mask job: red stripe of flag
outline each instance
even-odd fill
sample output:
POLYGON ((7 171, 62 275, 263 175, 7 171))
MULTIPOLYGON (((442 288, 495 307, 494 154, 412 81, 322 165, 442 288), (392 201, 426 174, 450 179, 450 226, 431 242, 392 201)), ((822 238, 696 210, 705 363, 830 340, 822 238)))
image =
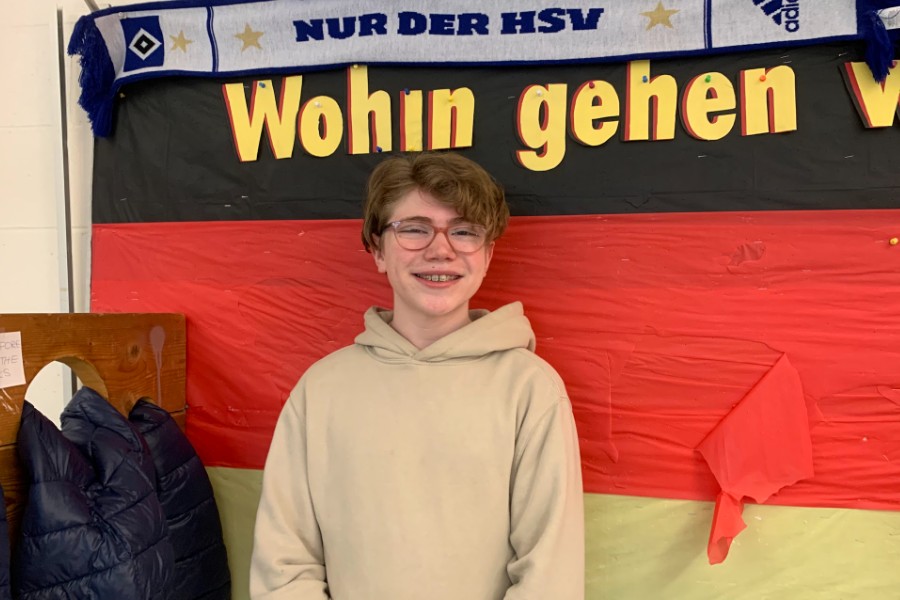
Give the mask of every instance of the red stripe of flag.
MULTIPOLYGON (((900 210, 704 213, 514 218, 507 234, 499 242, 487 281, 472 305, 491 308, 521 299, 538 335, 538 351, 562 373, 572 398, 581 440, 586 492, 713 500, 721 489, 696 447, 785 354, 799 374, 807 402, 821 411, 824 420, 811 430, 815 475, 775 494, 769 501, 783 504, 894 509, 900 501, 897 460, 900 456, 900 345, 900 248, 887 241, 900 233, 900 210)), ((94 311, 175 311, 188 316, 188 433, 206 464, 261 469, 278 412, 293 384, 311 362, 350 342, 362 327, 361 312, 372 303, 387 305, 391 293, 359 243, 360 221, 260 221, 95 225, 93 244, 92 307, 94 311)))

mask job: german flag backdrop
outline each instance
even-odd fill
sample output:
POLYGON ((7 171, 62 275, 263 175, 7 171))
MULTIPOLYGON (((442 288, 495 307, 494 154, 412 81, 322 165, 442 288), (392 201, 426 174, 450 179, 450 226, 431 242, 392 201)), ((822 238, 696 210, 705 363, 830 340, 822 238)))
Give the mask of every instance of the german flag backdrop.
POLYGON ((844 42, 720 55, 591 64, 452 68, 349 65, 339 69, 224 78, 171 78, 132 83, 119 90, 111 137, 97 139, 94 165, 92 311, 182 312, 188 323, 188 434, 209 469, 223 515, 238 598, 247 597, 246 574, 260 477, 275 421, 292 385, 313 361, 353 341, 367 306, 390 304, 390 289, 360 245, 361 206, 367 174, 386 155, 451 148, 483 164, 506 188, 513 218, 474 306, 492 308, 521 299, 538 335, 537 352, 559 369, 572 397, 581 444, 587 520, 587 598, 891 598, 900 585, 900 182, 899 68, 877 84, 856 45, 844 42))

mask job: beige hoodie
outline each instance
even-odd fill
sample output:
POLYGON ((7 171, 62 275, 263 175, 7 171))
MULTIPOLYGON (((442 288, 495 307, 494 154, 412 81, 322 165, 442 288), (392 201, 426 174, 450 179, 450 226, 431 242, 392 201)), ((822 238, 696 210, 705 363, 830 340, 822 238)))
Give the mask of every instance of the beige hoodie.
POLYGON ((258 512, 250 577, 251 597, 260 600, 581 600, 584 595, 583 501, 578 444, 570 403, 559 375, 533 352, 534 336, 519 302, 490 313, 472 310, 473 322, 420 351, 390 327, 391 312, 371 308, 365 315, 366 330, 349 346, 314 364, 296 385, 278 421, 265 468, 262 497, 258 512))

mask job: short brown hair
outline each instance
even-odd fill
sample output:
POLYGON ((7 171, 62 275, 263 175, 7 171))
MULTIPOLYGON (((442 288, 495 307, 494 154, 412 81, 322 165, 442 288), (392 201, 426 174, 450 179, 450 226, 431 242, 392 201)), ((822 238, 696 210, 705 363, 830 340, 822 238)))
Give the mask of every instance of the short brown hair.
POLYGON ((411 191, 418 190, 425 192, 444 204, 453 207, 463 219, 487 227, 487 240, 492 241, 500 237, 508 224, 509 212, 503 189, 496 180, 475 162, 459 154, 450 153, 423 152, 389 158, 380 163, 373 171, 368 181, 362 235, 363 245, 367 251, 378 247, 375 239, 385 228, 393 205, 411 191))

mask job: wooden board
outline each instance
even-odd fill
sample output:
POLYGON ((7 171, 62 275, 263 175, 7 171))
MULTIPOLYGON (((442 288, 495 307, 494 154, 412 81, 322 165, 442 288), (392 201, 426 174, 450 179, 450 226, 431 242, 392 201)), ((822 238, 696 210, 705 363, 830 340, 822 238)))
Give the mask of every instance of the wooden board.
POLYGON ((15 446, 22 406, 28 386, 42 368, 55 361, 68 365, 83 384, 96 390, 125 416, 139 399, 145 398, 164 408, 184 427, 186 402, 185 397, 186 335, 184 316, 176 314, 0 314, 0 332, 21 332, 22 354, 26 385, 0 389, 0 478, 10 526, 10 537, 15 540, 27 493, 15 446))

